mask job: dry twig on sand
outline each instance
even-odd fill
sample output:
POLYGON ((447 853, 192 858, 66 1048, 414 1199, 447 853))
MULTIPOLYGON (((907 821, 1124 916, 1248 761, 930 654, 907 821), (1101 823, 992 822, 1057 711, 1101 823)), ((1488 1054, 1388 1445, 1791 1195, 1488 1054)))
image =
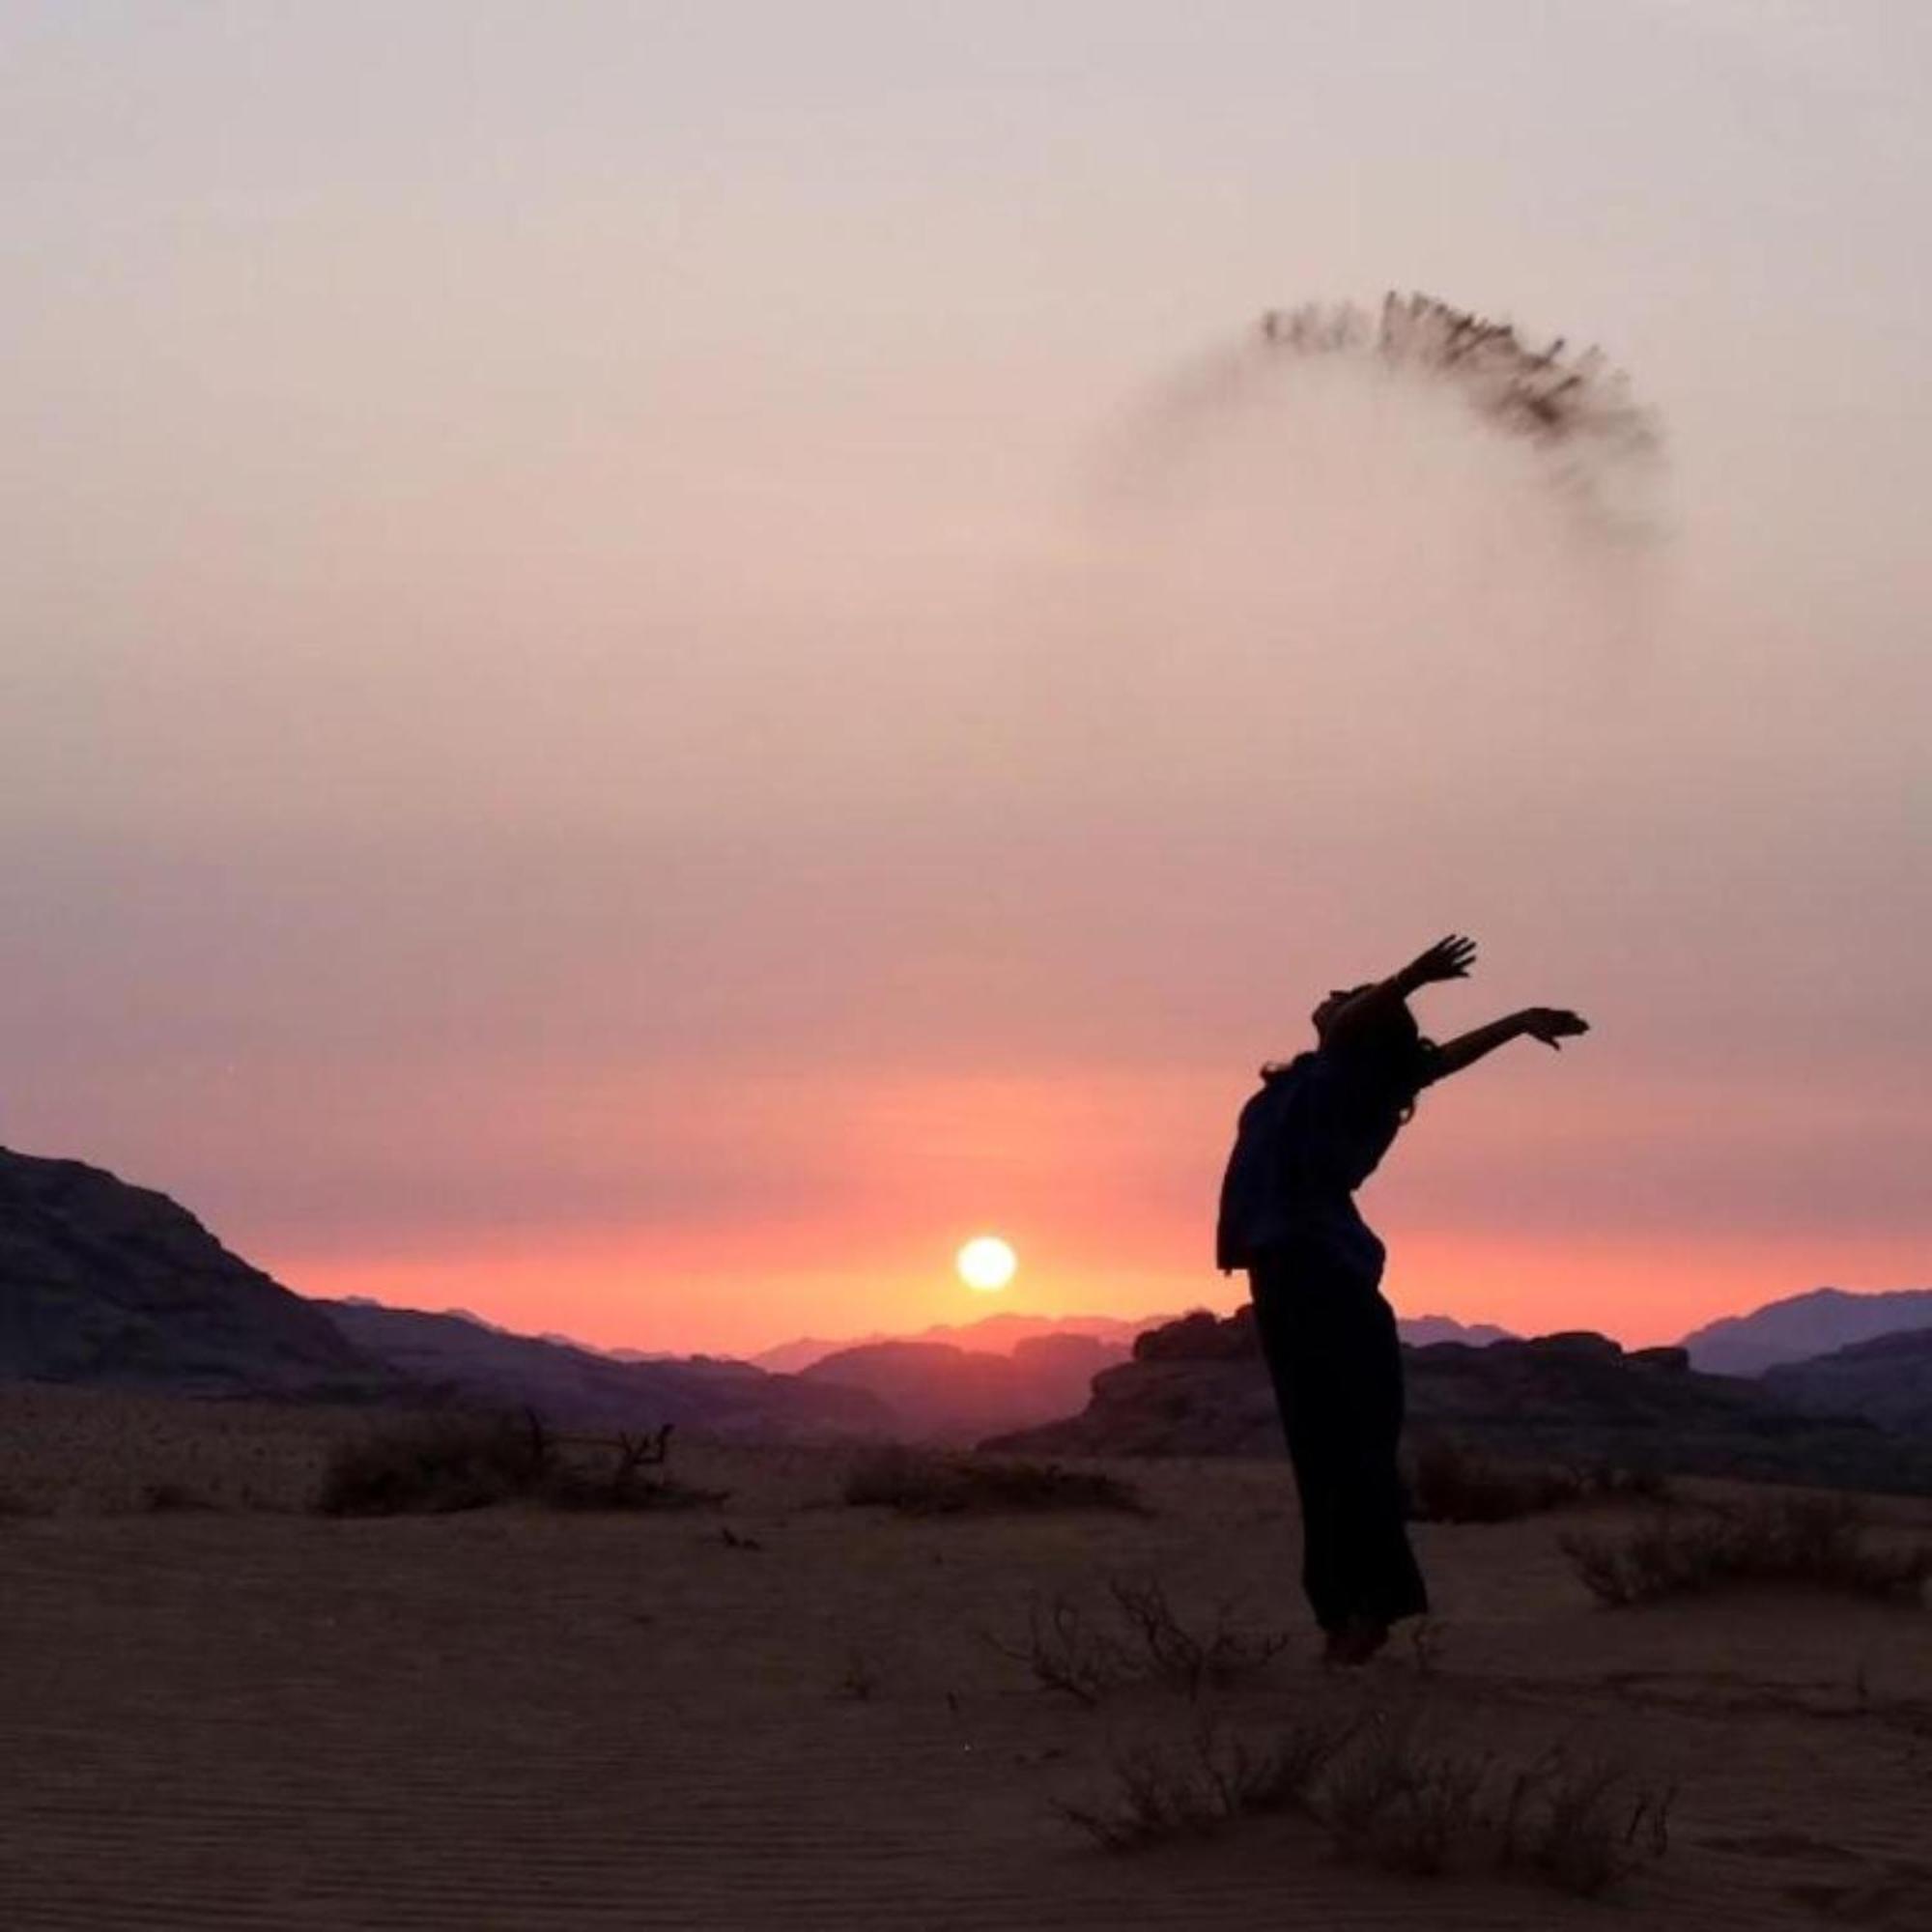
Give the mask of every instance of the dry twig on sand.
POLYGON ((1000 1654, 1026 1665, 1037 1684, 1092 1708, 1109 1691, 1132 1686, 1157 1685, 1194 1699, 1263 1672, 1292 1640, 1287 1631, 1244 1628, 1236 1621, 1234 1605, 1222 1603, 1208 1625, 1192 1627, 1174 1611, 1163 1585, 1155 1578, 1108 1578, 1109 1618, 1099 1621, 1066 1596, 1029 1599, 1027 1632, 1018 1641, 987 1635, 985 1641, 1000 1654))

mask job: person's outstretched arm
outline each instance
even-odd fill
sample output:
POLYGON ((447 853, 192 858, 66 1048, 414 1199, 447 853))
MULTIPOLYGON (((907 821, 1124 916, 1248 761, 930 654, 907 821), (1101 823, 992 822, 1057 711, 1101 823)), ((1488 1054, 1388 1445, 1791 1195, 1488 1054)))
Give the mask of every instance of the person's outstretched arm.
POLYGON ((1437 1046, 1431 1059, 1429 1080, 1433 1083, 1467 1067, 1495 1049, 1519 1037, 1533 1037, 1557 1050, 1563 1037, 1578 1037, 1589 1030, 1586 1021, 1570 1010, 1537 1008, 1510 1014, 1437 1046))
POLYGON ((1371 1026, 1388 1008, 1402 1002, 1426 985, 1466 977, 1475 959, 1476 944, 1465 936, 1450 935, 1430 947, 1395 974, 1356 994, 1338 1009, 1329 1024, 1329 1037, 1346 1042, 1351 1033, 1371 1026))

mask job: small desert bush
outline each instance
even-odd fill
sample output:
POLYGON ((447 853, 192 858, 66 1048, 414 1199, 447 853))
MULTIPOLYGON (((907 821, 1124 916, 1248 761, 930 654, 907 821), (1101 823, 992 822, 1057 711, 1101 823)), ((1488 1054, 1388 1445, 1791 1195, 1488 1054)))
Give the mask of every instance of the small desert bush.
POLYGON ((1892 1601, 1918 1602, 1932 1572, 1932 1544, 1890 1548, 1873 1546, 1868 1517, 1848 1497, 1795 1497, 1696 1515, 1663 1513, 1619 1534, 1567 1535, 1560 1544, 1577 1577, 1601 1603, 1615 1606, 1743 1585, 1799 1585, 1892 1601))
POLYGON ((845 1666, 834 1687, 834 1695, 844 1700, 862 1702, 870 1701, 879 1688, 880 1674, 873 1661, 864 1652, 855 1648, 849 1653, 845 1666))
POLYGON ((1070 1470, 1055 1464, 957 1453, 950 1454, 893 1445, 864 1454, 850 1468, 842 1494, 849 1505, 890 1507, 908 1515, 1109 1510, 1147 1515, 1147 1507, 1130 1485, 1102 1472, 1070 1470))
POLYGON ((1343 1856, 1416 1876, 1436 1876, 1454 1870, 1523 1870, 1564 1890, 1588 1895, 1602 1892, 1666 1850, 1672 1790, 1639 1783, 1624 1765, 1573 1758, 1560 1747, 1513 1772, 1489 1755, 1431 1744, 1411 1715, 1372 1719, 1355 1749, 1342 1757, 1316 1796, 1315 1811, 1343 1856))
POLYGON ((1462 1872, 1522 1872, 1564 1890, 1590 1896, 1603 1892, 1667 1850, 1671 1791, 1640 1783, 1621 1765, 1576 1760, 1556 1749, 1513 1773, 1487 1755, 1440 1747, 1424 1741, 1415 1715, 1374 1713, 1355 1719, 1307 1719, 1255 1742, 1207 1720, 1179 1741, 1145 1740, 1110 1752, 1107 1784, 1097 1798, 1053 1801, 1056 1813, 1108 1851, 1136 1851, 1175 1840, 1211 1836, 1241 1819, 1289 1812, 1320 1826, 1342 1857, 1418 1877, 1462 1872))
POLYGON ((1174 1611, 1162 1585, 1154 1579, 1109 1578, 1107 1613, 1097 1618, 1066 1596, 1030 1600, 1026 1634, 1018 1639, 986 1638, 998 1653, 1025 1664, 1037 1684, 1092 1708, 1110 1691, 1140 1685, 1157 1685, 1194 1698, 1210 1690, 1224 1690, 1263 1671, 1292 1639, 1285 1631, 1245 1629, 1235 1621, 1232 1605, 1221 1605, 1208 1623, 1191 1626, 1174 1611))
POLYGON ((1316 1779, 1347 1740, 1347 1729, 1317 1720, 1299 1723, 1260 1742, 1232 1733, 1210 1719, 1203 1719, 1179 1747, 1150 1739, 1114 1747, 1109 1756, 1109 1787, 1094 1800, 1054 1800, 1056 1813, 1108 1851, 1133 1851, 1179 1838, 1210 1836, 1239 1819, 1308 1809, 1316 1779))
POLYGON ((1058 1594, 1050 1599, 1030 1599, 1026 1634, 1015 1641, 988 1634, 984 1641, 1001 1655, 1026 1664, 1038 1686, 1059 1692, 1091 1709, 1107 1693, 1142 1679, 1136 1661, 1116 1633, 1094 1622, 1077 1603, 1058 1594))
POLYGON ((646 1473, 647 1465, 631 1459, 620 1445, 612 1460, 601 1465, 559 1460, 538 1485, 534 1498, 552 1509, 569 1512, 611 1511, 704 1507, 724 1501, 724 1492, 695 1488, 661 1471, 646 1473))
POLYGON ((1207 1625, 1192 1628, 1174 1612, 1163 1587, 1156 1579, 1109 1578, 1108 1588, 1118 1622, 1129 1633, 1145 1659, 1149 1676, 1167 1687, 1196 1697, 1207 1690, 1222 1690, 1264 1669, 1292 1640, 1287 1630, 1248 1630, 1236 1623, 1232 1605, 1219 1605, 1207 1625))
POLYGON ((1580 1472, 1583 1500, 1606 1502, 1642 1502, 1662 1506, 1676 1502, 1677 1493, 1667 1473, 1649 1465, 1628 1465, 1605 1462, 1584 1466, 1580 1472))
POLYGON ((565 1511, 656 1508, 717 1501, 717 1493, 690 1489, 665 1475, 669 1430, 592 1444, 608 1458, 602 1464, 568 1456, 537 1416, 527 1412, 520 1417, 463 1414, 403 1424, 341 1445, 330 1458, 315 1507, 329 1516, 456 1512, 524 1499, 565 1511))
POLYGON ((139 1507, 149 1514, 207 1513, 220 1508, 213 1499, 185 1484, 170 1482, 154 1482, 144 1486, 140 1495, 139 1507))
POLYGON ((1414 1520, 1464 1524, 1498 1522, 1591 1502, 1639 1499, 1662 1502, 1668 1495, 1668 1484, 1659 1472, 1604 1463, 1538 1466, 1494 1461, 1450 1436, 1428 1439, 1411 1456, 1407 1470, 1408 1513, 1414 1520))
POLYGON ((1453 1852, 1471 1836, 1478 1823, 1477 1804, 1491 1766, 1484 1757, 1425 1747, 1418 1740, 1412 1722, 1378 1717, 1370 1722, 1360 1746, 1333 1772, 1321 1794, 1321 1818, 1342 1855, 1416 1875, 1435 1875, 1446 1869, 1453 1852))
POLYGON ((329 1457, 316 1507, 330 1515, 384 1515, 403 1513, 447 1513, 483 1507, 529 1493, 548 1472, 551 1453, 548 1437, 538 1425, 506 1417, 461 1414, 403 1423, 339 1445, 329 1457))
POLYGON ((1560 1889, 1587 1896, 1598 1895, 1667 1851, 1669 1816, 1675 1794, 1674 1788, 1640 1783, 1625 1766, 1603 1760, 1575 1760, 1559 1749, 1514 1775, 1501 1819, 1500 1864, 1529 1870, 1560 1889))
POLYGON ((1418 1447, 1408 1468, 1409 1516, 1419 1521, 1458 1523, 1492 1523, 1554 1509, 1577 1499, 1582 1487, 1576 1474, 1565 1470, 1516 1467, 1491 1461, 1451 1438, 1436 1438, 1418 1447))

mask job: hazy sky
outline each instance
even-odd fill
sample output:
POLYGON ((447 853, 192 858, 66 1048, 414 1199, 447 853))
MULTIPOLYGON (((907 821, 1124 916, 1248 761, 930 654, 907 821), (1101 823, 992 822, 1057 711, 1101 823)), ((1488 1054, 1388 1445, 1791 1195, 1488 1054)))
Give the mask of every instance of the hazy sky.
POLYGON ((1445 1034, 1527 1002, 1577 1006, 1597 1031, 1557 1058, 1529 1042, 1430 1095, 1367 1196, 1400 1308, 1660 1340, 1718 1312, 1808 1288, 1922 1284, 1932 1232, 1926 724, 1932 713, 1932 13, 1912 4, 1257 4, 698 5, 0 2, 0 567, 5 627, 0 1139, 164 1187, 294 1288, 449 1306, 639 1347, 732 1349, 985 1312, 950 1274, 958 1240, 992 1229, 1023 1257, 1009 1305, 1130 1313, 1235 1297, 1208 1266, 1213 1185, 1255 1064, 1301 1045, 1310 1004, 1455 928, 1484 943, 1477 980, 1428 997, 1424 1024, 1445 1034), (1608 350, 1666 425, 1643 536, 1607 536, 1450 405, 1314 371, 1179 441, 1161 433, 1161 399, 1269 305, 1413 287, 1608 350))

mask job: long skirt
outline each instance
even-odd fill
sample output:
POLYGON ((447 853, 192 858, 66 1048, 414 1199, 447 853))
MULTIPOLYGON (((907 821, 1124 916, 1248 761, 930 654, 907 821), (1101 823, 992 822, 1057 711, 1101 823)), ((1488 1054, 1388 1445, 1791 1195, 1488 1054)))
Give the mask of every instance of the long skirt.
POLYGON ((1319 1227, 1264 1252, 1249 1273, 1257 1324, 1278 1402, 1301 1502, 1304 1540, 1303 1587, 1321 1627, 1334 1633, 1355 1619, 1384 1624, 1426 1611, 1429 1597, 1405 1528, 1405 1494, 1396 1455, 1404 1418, 1403 1366, 1394 1313, 1378 1292, 1384 1251, 1366 1224, 1353 1217, 1351 1227, 1319 1227))

